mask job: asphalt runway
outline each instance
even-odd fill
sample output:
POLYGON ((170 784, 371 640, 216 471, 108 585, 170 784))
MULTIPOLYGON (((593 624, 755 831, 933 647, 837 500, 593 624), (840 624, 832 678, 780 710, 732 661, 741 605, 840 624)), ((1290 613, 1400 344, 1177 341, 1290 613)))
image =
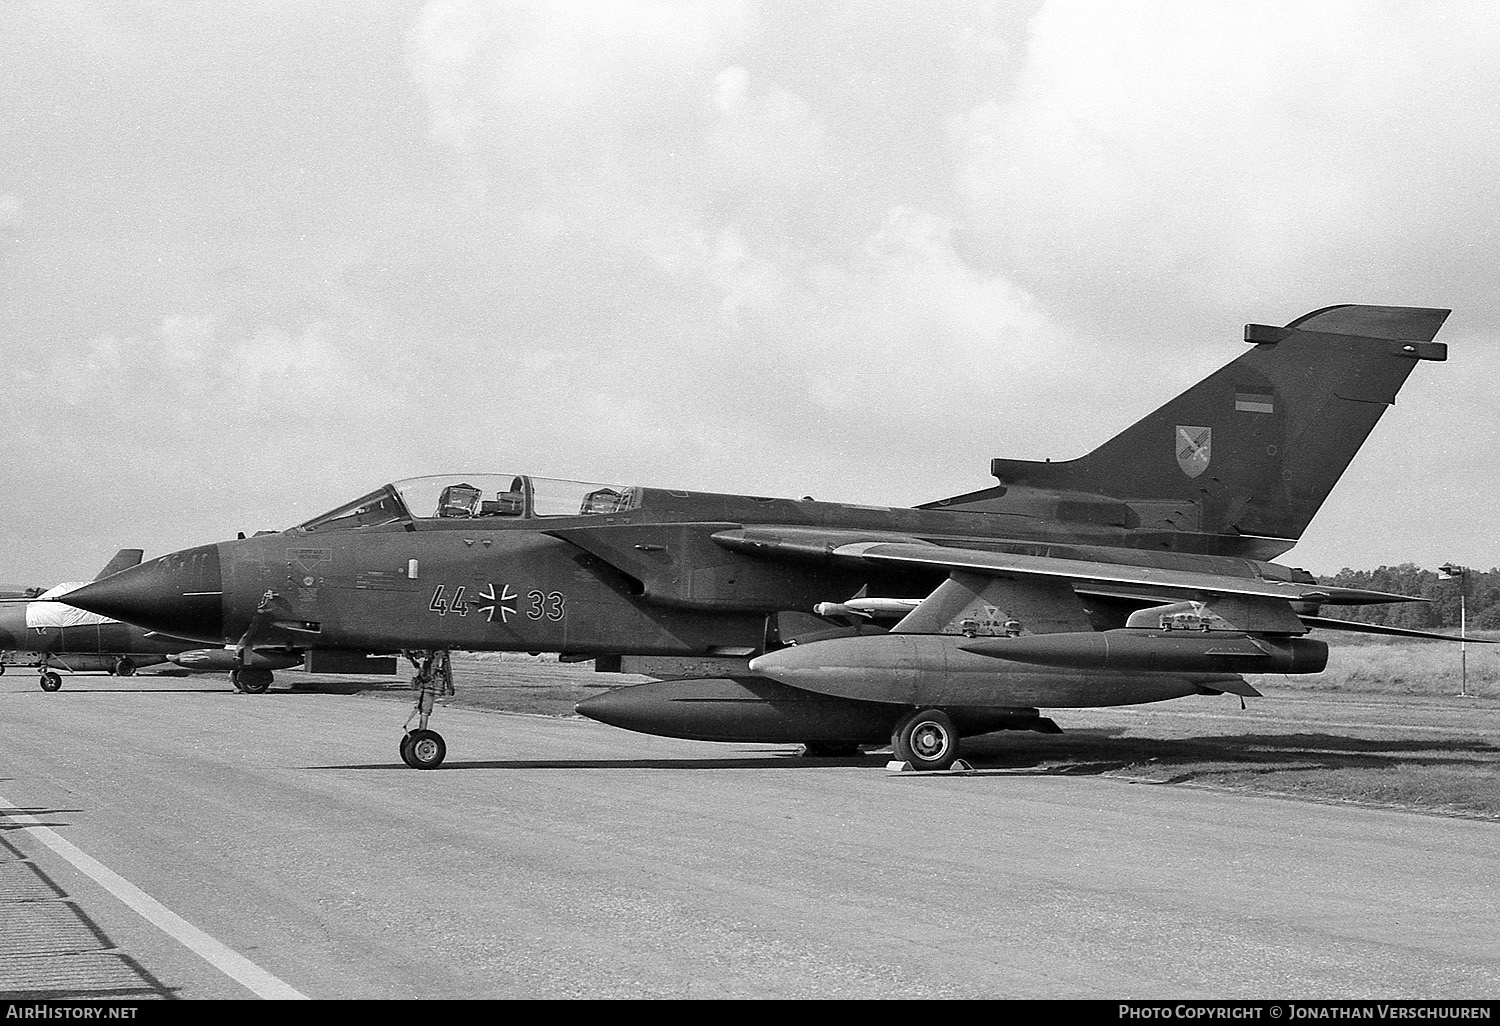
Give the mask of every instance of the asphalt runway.
POLYGON ((1500 825, 1484 822, 1128 782, 1119 778, 1011 772, 973 776, 887 774, 882 755, 819 764, 784 746, 727 745, 649 738, 586 721, 443 708, 433 720, 450 744, 447 764, 433 773, 406 769, 396 752, 405 705, 332 693, 233 694, 222 678, 75 678, 51 695, 20 673, 0 676, 0 996, 175 998, 805 998, 1357 999, 1400 998, 1489 999, 1500 993, 1500 825))

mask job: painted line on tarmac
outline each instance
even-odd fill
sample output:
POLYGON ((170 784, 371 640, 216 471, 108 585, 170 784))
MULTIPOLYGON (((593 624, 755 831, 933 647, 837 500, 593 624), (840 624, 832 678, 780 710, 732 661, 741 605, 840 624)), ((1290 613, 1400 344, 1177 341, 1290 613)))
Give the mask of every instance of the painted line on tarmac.
POLYGON ((142 890, 89 855, 29 814, 18 811, 19 807, 0 797, 0 814, 21 825, 40 841, 152 924, 259 997, 266 999, 292 999, 309 1000, 307 996, 176 914, 142 890))

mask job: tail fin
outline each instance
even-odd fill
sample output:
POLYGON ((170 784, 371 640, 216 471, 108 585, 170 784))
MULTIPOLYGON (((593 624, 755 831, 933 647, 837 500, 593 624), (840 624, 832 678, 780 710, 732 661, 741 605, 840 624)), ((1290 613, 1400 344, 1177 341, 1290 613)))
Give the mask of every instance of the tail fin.
POLYGON ((122 549, 109 561, 96 577, 96 581, 110 576, 122 570, 138 565, 142 561, 143 549, 122 549))
POLYGON ((1125 543, 1270 558, 1292 547, 1419 360, 1446 360, 1446 346, 1431 341, 1451 311, 1441 309, 1342 305, 1311 312, 1281 328, 1247 324, 1244 337, 1254 348, 1083 457, 1060 463, 994 459, 991 468, 1001 486, 932 503, 923 507, 995 512, 1040 512, 1038 505, 1051 505, 1051 519, 1126 533, 1125 543))

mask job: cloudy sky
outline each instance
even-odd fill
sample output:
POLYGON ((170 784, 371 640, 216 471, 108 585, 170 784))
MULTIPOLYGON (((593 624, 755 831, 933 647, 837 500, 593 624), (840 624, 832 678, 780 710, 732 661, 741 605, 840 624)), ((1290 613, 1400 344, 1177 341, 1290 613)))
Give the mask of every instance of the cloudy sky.
POLYGON ((1123 0, 760 2, 121 2, 14 0, 0 5, 0 432, 4 442, 0 581, 44 584, 90 576, 121 546, 161 552, 296 523, 392 479, 465 469, 906 506, 988 485, 990 456, 1066 459, 1081 454, 1241 352, 1244 322, 1277 323, 1340 302, 1448 307, 1449 363, 1421 365, 1287 562, 1323 573, 1404 562, 1500 565, 1500 433, 1493 398, 1500 375, 1500 5, 1490 3, 1123 0))

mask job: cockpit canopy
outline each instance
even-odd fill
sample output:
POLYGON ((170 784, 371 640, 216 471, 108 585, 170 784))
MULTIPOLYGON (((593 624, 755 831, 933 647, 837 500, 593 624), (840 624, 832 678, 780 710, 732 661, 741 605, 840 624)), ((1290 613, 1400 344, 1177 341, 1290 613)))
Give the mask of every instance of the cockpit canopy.
POLYGON ((311 532, 363 528, 417 521, 464 519, 557 517, 621 513, 638 507, 640 498, 638 487, 494 474, 420 477, 398 481, 297 526, 297 530, 311 532))

